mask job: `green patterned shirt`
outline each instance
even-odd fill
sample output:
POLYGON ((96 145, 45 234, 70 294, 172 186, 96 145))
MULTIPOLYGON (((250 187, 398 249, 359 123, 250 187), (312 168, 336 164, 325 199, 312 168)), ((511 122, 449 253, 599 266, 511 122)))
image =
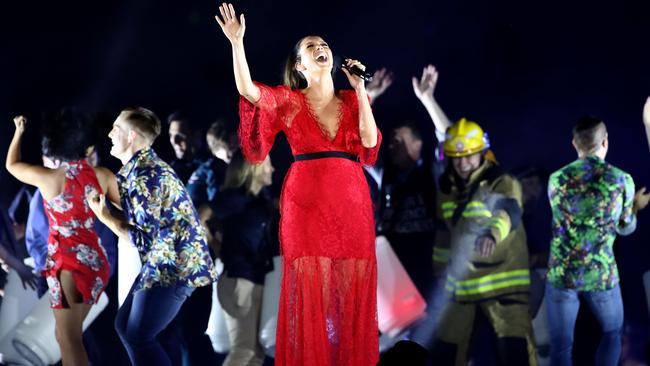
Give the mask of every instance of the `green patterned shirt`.
POLYGON ((580 291, 603 291, 615 287, 619 281, 618 272, 613 251, 613 244, 617 234, 627 235, 633 232, 636 226, 636 217, 633 212, 634 184, 630 175, 597 157, 590 156, 577 160, 553 173, 549 180, 548 191, 552 212, 552 236, 549 263, 548 281, 557 288, 568 288, 580 291))

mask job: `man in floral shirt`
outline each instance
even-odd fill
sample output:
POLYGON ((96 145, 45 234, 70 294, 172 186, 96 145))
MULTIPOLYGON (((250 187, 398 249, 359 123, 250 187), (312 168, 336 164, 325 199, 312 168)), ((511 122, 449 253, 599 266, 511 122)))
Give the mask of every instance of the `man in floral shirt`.
POLYGON ((636 229, 636 212, 647 205, 650 194, 644 194, 645 187, 635 194, 633 181, 630 175, 604 161, 608 148, 608 138, 605 123, 589 116, 579 120, 573 131, 573 144, 580 158, 552 174, 549 180, 548 192, 553 215, 551 248, 546 296, 551 339, 551 365, 571 365, 571 357, 574 326, 579 307, 579 293, 583 297, 600 323, 603 333, 601 342, 595 358, 601 365, 616 365, 620 356, 623 321, 623 308, 619 284, 619 278, 613 251, 613 244, 617 234, 629 235, 636 229))
POLYGON ((160 132, 160 122, 153 112, 143 108, 124 109, 114 123, 109 136, 112 142, 111 154, 121 160, 123 165, 117 176, 124 220, 112 215, 106 206, 104 195, 94 194, 89 201, 98 218, 122 238, 130 240, 139 250, 143 268, 116 317, 116 328, 134 365, 170 364, 170 359, 165 349, 157 342, 156 337, 174 318, 184 302, 196 288, 207 286, 217 277, 208 249, 205 232, 199 221, 198 216, 182 183, 170 167, 159 158, 150 147, 160 132))

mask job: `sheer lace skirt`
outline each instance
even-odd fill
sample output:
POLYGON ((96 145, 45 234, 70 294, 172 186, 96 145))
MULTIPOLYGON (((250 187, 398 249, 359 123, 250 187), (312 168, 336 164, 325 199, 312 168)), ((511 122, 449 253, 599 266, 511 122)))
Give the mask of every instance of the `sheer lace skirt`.
POLYGON ((276 355, 276 365, 352 365, 356 366, 375 365, 378 360, 378 341, 376 309, 376 259, 313 257, 300 257, 286 261, 284 266, 279 313, 276 355))

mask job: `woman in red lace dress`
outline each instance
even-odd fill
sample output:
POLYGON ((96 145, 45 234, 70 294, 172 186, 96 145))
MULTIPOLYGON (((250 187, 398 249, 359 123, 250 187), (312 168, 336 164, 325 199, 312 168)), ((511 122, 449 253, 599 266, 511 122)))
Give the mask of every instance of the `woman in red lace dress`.
POLYGON ((94 229, 95 217, 84 198, 91 189, 106 193, 111 200, 119 202, 119 195, 114 175, 108 169, 91 167, 85 159, 90 144, 88 138, 90 132, 84 118, 65 111, 47 127, 43 140, 43 154, 54 160, 57 167, 52 169, 20 162, 20 144, 27 120, 21 116, 14 118, 16 129, 5 160, 7 170, 20 181, 38 187, 43 195, 45 208, 49 221, 48 253, 43 274, 47 279, 56 326, 56 337, 60 347, 63 365, 89 365, 82 339, 82 324, 91 307, 98 299, 107 284, 109 275, 109 265, 106 254, 94 229))
MULTIPOLYGON (((324 40, 316 36, 304 37, 295 47, 285 69, 285 86, 271 87, 252 81, 245 57, 243 42, 245 23, 243 15, 238 19, 231 4, 220 6, 221 18, 215 17, 232 46, 236 84, 240 95, 240 138, 243 152, 251 161, 262 161, 268 153, 278 132, 285 132, 295 160, 285 178, 281 199, 280 241, 284 263, 276 344, 276 365, 375 365, 378 359, 376 307, 376 264, 374 246, 374 222, 368 186, 364 177, 362 165, 375 163, 381 137, 374 120, 363 80, 346 72, 352 90, 335 92, 331 73, 333 66, 332 52, 324 40)), ((348 65, 364 66, 357 61, 347 60, 348 65)))

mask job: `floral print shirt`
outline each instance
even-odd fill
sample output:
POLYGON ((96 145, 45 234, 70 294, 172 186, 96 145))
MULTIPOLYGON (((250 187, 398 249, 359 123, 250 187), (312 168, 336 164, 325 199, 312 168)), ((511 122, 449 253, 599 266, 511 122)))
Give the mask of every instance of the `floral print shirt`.
POLYGON ((139 251, 143 266, 135 290, 146 289, 157 286, 165 287, 172 286, 200 287, 210 284, 217 276, 208 248, 206 234, 199 220, 198 215, 185 188, 170 166, 160 159, 150 147, 137 152, 122 168, 117 176, 121 201, 125 216, 129 226, 129 238, 139 251))
POLYGON ((595 156, 589 156, 575 161, 552 174, 549 180, 548 193, 552 210, 552 236, 549 263, 548 281, 557 288, 568 288, 580 291, 604 291, 614 287, 620 282, 613 251, 613 244, 617 234, 628 235, 636 229, 636 217, 633 212, 634 184, 630 175, 595 156))

